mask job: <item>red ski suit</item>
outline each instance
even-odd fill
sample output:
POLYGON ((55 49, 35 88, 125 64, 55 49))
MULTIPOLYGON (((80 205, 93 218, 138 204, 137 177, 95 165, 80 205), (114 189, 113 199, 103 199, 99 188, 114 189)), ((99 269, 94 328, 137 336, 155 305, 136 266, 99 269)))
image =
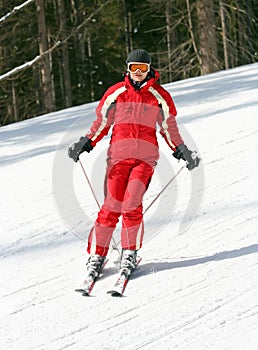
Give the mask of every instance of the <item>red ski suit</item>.
POLYGON ((112 235, 121 214, 122 220, 121 245, 123 249, 137 250, 142 246, 143 234, 143 225, 142 204, 143 196, 151 180, 156 162, 159 156, 158 145, 156 134, 156 126, 159 125, 161 134, 169 146, 173 150, 183 142, 178 130, 175 118, 177 112, 170 94, 156 82, 159 77, 158 72, 153 70, 153 76, 142 85, 140 89, 135 89, 127 75, 124 80, 110 87, 103 96, 96 110, 97 117, 86 136, 91 139, 93 146, 107 134, 111 126, 113 126, 112 134, 108 152, 107 169, 105 183, 105 198, 104 203, 98 214, 97 219, 90 233, 88 241, 88 253, 106 256, 112 235))

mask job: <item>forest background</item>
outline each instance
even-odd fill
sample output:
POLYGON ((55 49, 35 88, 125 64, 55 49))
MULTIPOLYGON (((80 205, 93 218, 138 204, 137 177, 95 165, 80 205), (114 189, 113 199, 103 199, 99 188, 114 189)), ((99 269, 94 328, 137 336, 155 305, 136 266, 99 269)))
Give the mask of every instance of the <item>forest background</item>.
POLYGON ((26 119, 50 112, 100 99, 109 86, 121 80, 126 69, 125 60, 129 50, 143 48, 151 54, 153 67, 159 70, 161 84, 198 76, 251 63, 258 62, 258 0, 148 0, 144 1, 128 0, 100 0, 90 1, 68 0, 0 0, 0 126, 26 119))

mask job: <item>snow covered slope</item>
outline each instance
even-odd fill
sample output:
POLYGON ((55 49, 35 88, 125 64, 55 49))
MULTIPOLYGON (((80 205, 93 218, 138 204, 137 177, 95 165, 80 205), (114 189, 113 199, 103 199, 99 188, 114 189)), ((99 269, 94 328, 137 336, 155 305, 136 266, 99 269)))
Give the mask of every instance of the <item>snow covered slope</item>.
MULTIPOLYGON (((180 129, 188 144, 200 151, 203 166, 190 173, 185 168, 174 183, 146 215, 146 229, 145 244, 141 251, 143 261, 126 289, 125 297, 112 299, 105 291, 114 283, 116 252, 112 254, 103 276, 95 286, 92 297, 84 298, 73 291, 82 280, 86 258, 85 239, 98 210, 79 167, 66 157, 67 145, 85 132, 93 120, 96 103, 76 107, 0 128, 1 241, 0 246, 1 262, 1 314, 0 335, 1 349, 48 350, 142 349, 219 350, 258 350, 258 184, 258 63, 202 77, 166 85, 177 104, 180 129)), ((164 141, 160 140, 161 158, 144 203, 146 207, 181 164, 174 159, 164 141)), ((82 156, 82 161, 92 181, 100 202, 102 199, 102 184, 105 165, 105 152, 108 142, 106 137, 90 155, 82 156)))

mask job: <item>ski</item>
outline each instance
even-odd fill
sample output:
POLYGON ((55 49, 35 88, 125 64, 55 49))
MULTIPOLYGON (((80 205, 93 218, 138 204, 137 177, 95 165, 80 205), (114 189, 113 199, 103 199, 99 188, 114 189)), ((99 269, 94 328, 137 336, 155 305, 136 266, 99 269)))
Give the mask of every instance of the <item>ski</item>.
POLYGON ((90 296, 91 293, 95 284, 95 283, 100 276, 102 272, 108 261, 108 259, 106 259, 98 275, 96 276, 94 276, 91 274, 88 276, 86 278, 83 282, 81 286, 79 288, 75 289, 75 292, 81 293, 83 297, 84 296, 90 296))
POLYGON ((116 282, 111 290, 107 291, 107 294, 109 294, 113 297, 122 297, 123 295, 130 278, 132 274, 135 270, 141 261, 143 259, 139 257, 137 260, 137 262, 135 268, 130 272, 132 273, 128 274, 128 269, 122 269, 119 271, 119 275, 116 282))

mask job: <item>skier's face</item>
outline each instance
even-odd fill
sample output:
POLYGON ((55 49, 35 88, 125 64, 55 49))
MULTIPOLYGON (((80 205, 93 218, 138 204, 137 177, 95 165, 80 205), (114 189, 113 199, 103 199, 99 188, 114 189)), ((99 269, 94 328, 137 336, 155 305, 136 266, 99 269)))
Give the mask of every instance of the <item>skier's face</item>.
POLYGON ((146 63, 136 62, 130 62, 132 63, 128 63, 128 70, 130 73, 130 77, 135 81, 141 82, 142 81, 146 78, 148 73, 150 70, 150 64, 146 63))
POLYGON ((137 71, 133 73, 131 71, 130 73, 130 77, 135 81, 141 82, 142 81, 147 77, 148 71, 147 73, 143 73, 139 70, 137 70, 137 71))

